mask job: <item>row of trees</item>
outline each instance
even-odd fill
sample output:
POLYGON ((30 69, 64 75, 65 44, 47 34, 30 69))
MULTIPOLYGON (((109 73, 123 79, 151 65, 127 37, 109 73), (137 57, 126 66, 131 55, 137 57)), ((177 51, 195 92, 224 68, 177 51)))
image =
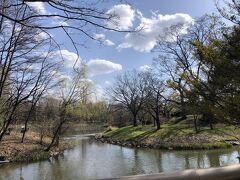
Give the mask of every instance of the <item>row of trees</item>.
POLYGON ((112 100, 114 105, 123 107, 132 114, 132 125, 137 126, 137 118, 142 111, 151 114, 157 125, 158 130, 160 127, 160 117, 178 111, 179 120, 184 120, 189 115, 193 115, 193 124, 197 133, 199 130, 197 120, 199 116, 202 123, 207 124, 213 129, 213 124, 218 122, 239 125, 240 109, 240 61, 239 56, 240 44, 239 10, 240 4, 234 1, 228 3, 224 10, 217 6, 221 14, 235 24, 229 27, 224 24, 221 17, 213 15, 206 15, 196 20, 194 24, 188 28, 187 33, 182 33, 183 25, 174 26, 168 29, 168 38, 163 37, 159 37, 159 43, 153 50, 160 55, 154 59, 153 66, 151 70, 144 72, 128 72, 118 76, 114 85, 110 90, 112 100), (231 10, 232 15, 229 14, 227 7, 231 10))
POLYGON ((137 126, 137 119, 139 119, 141 112, 144 111, 143 113, 149 113, 156 123, 158 129, 160 129, 160 117, 162 114, 166 114, 165 109, 167 102, 164 98, 163 94, 166 92, 165 87, 163 81, 150 72, 139 72, 135 71, 125 73, 117 77, 114 86, 108 90, 112 100, 117 103, 113 104, 120 107, 118 108, 123 108, 127 109, 132 116, 133 122, 133 126, 137 126))
MULTIPOLYGON (((77 43, 71 35, 71 33, 80 33, 91 39, 95 39, 94 34, 100 29, 115 31, 121 30, 107 27, 107 22, 112 20, 114 15, 106 13, 106 10, 96 8, 99 2, 76 2, 65 0, 58 0, 38 1, 49 7, 55 13, 50 13, 40 10, 30 4, 35 1, 27 0, 23 1, 15 0, 1 0, 0 3, 0 144, 8 130, 14 122, 24 123, 24 130, 21 142, 23 143, 29 122, 34 119, 39 121, 39 124, 43 123, 52 124, 51 142, 46 148, 47 152, 54 144, 58 144, 59 135, 63 126, 69 119, 72 109, 80 109, 84 106, 90 106, 87 99, 91 93, 90 86, 86 80, 87 78, 85 66, 77 67, 79 59, 75 59, 76 62, 72 70, 67 70, 72 79, 61 78, 59 74, 64 73, 64 64, 61 52, 61 46, 51 34, 53 30, 61 30, 72 44, 78 55, 78 45, 82 43, 77 43), (60 56, 55 57, 56 52, 60 52, 60 56), (51 93, 51 98, 49 98, 50 91, 55 93, 51 93), (49 111, 56 112, 51 114, 49 111)), ((92 116, 84 112, 80 115, 87 119, 92 116)), ((47 126, 43 127, 42 132, 47 126)))

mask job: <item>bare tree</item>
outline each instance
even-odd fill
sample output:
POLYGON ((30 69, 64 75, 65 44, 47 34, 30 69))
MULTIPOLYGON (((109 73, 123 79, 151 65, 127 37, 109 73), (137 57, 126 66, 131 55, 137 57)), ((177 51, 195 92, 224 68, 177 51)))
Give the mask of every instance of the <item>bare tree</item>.
POLYGON ((77 45, 85 46, 83 42, 78 42, 73 38, 72 34, 80 33, 93 40, 100 40, 95 38, 94 34, 100 29, 111 31, 120 32, 131 32, 134 30, 123 30, 120 28, 118 28, 118 15, 109 12, 105 9, 98 6, 105 2, 103 1, 96 0, 91 2, 85 1, 80 2, 77 0, 70 1, 68 0, 24 0, 2 0, 0 3, 0 33, 2 28, 4 20, 26 27, 43 31, 50 37, 53 38, 49 31, 55 29, 62 30, 63 32, 73 45, 78 55, 78 50, 77 45), (46 6, 51 9, 54 13, 45 12, 44 10, 39 10, 30 5, 35 2, 42 2, 46 6), (23 16, 15 16, 13 12, 17 11, 16 10, 20 12, 20 14, 27 14, 23 16), (29 21, 39 22, 37 24, 30 24, 29 21), (109 26, 109 22, 114 26, 109 26))
POLYGON ((181 34, 181 29, 184 28, 180 23, 179 25, 171 27, 167 32, 169 38, 166 41, 165 37, 159 37, 159 44, 155 47, 154 51, 158 52, 159 56, 154 59, 154 68, 155 66, 161 75, 168 77, 166 83, 168 87, 173 90, 173 93, 178 95, 178 97, 169 99, 171 101, 175 103, 180 108, 182 119, 186 119, 186 96, 185 92, 188 85, 185 77, 189 68, 191 71, 191 66, 193 63, 194 59, 192 59, 192 48, 188 41, 186 35, 181 34))
POLYGON ((238 25, 240 25, 240 4, 239 0, 228 0, 230 1, 222 0, 215 0, 215 3, 218 10, 221 15, 225 18, 238 25))
POLYGON ((158 131, 160 128, 160 116, 163 116, 164 106, 164 96, 165 86, 163 82, 158 78, 156 76, 149 72, 146 72, 142 75, 144 75, 144 80, 148 82, 145 83, 148 84, 147 91, 147 96, 145 101, 144 106, 145 111, 149 113, 153 118, 156 123, 158 131))
POLYGON ((116 27, 117 28, 112 28, 106 25, 106 21, 112 20, 112 18, 117 16, 114 14, 108 14, 105 9, 95 8, 101 3, 105 3, 100 1, 86 2, 82 1, 80 2, 76 1, 60 0, 25 0, 21 1, 17 0, 4 0, 1 4, 1 10, 0 15, 4 18, 8 19, 9 21, 13 21, 17 23, 28 27, 42 29, 55 29, 59 28, 64 29, 71 29, 80 31, 86 35, 92 38, 92 36, 88 33, 88 29, 89 25, 92 26, 101 28, 109 30, 122 31, 116 27), (42 2, 46 5, 50 7, 56 13, 39 12, 28 3, 33 3, 35 2, 42 2), (20 18, 16 18, 7 12, 13 9, 25 9, 31 12, 28 16, 20 18), (46 20, 56 20, 56 19, 60 22, 66 22, 58 24, 44 23, 36 25, 32 25, 25 23, 30 20, 35 20, 43 22, 46 20))
POLYGON ((137 126, 137 116, 139 112, 143 106, 145 98, 147 87, 146 81, 143 81, 143 77, 140 73, 135 70, 131 72, 127 72, 121 75, 117 76, 115 84, 111 88, 109 91, 111 98, 115 103, 120 104, 125 108, 132 114, 133 120, 133 126, 137 126))
MULTIPOLYGON (((16 22, 10 22, 3 18, 1 22, 0 47, 0 93, 0 97, 3 107, 4 107, 0 113, 4 117, 4 121, 0 131, 0 141, 1 141, 6 131, 11 123, 16 120, 15 115, 22 103, 31 99, 37 94, 40 95, 39 92, 46 88, 45 83, 49 83, 52 75, 52 71, 56 69, 57 61, 47 61, 49 52, 53 51, 55 48, 50 38, 42 38, 40 35, 42 31, 17 24, 16 22)), ((15 12, 10 12, 17 17, 24 17, 27 13, 17 8, 15 12)), ((28 24, 35 24, 29 21, 28 24)))
MULTIPOLYGON (((59 119, 53 130, 53 136, 51 142, 45 150, 48 151, 55 145, 58 145, 59 141, 59 136, 61 132, 63 126, 68 120, 67 116, 69 112, 69 108, 74 105, 78 104, 82 100, 83 96, 82 92, 84 87, 85 90, 86 88, 82 85, 86 83, 84 81, 86 78, 86 73, 85 69, 81 67, 72 73, 74 73, 73 79, 69 80, 61 81, 58 86, 56 92, 60 95, 56 98, 58 98, 60 102, 59 107, 59 119)), ((89 93, 84 94, 87 96, 88 94, 89 93)))

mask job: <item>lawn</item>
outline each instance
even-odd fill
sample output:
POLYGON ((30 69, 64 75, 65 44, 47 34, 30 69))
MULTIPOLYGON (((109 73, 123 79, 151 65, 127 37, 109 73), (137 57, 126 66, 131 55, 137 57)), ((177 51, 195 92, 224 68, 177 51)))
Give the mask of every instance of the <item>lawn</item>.
POLYGON ((151 125, 132 127, 134 126, 128 126, 120 128, 113 128, 103 133, 103 137, 114 141, 129 142, 134 141, 138 144, 146 144, 160 148, 162 147, 180 149, 201 149, 222 148, 231 147, 232 141, 237 141, 240 137, 240 129, 233 126, 228 126, 223 124, 219 124, 215 125, 214 129, 212 130, 208 127, 201 127, 199 132, 197 134, 193 127, 189 123, 185 123, 181 122, 182 123, 168 123, 162 124, 160 130, 156 130, 156 128, 151 125))

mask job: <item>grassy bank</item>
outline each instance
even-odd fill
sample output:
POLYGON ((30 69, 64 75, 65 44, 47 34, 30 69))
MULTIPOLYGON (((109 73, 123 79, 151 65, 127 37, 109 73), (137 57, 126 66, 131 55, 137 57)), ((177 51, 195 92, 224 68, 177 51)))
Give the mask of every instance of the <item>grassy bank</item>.
POLYGON ((237 144, 240 137, 240 130, 232 126, 221 125, 221 124, 215 126, 214 130, 210 130, 209 127, 201 127, 201 129, 197 134, 194 130, 194 128, 188 126, 182 123, 176 124, 163 124, 160 130, 157 131, 156 128, 151 125, 145 126, 139 126, 137 127, 129 126, 121 128, 112 128, 102 134, 101 139, 102 140, 110 143, 133 147, 147 147, 152 148, 175 149, 204 149, 225 148, 229 148, 237 144))

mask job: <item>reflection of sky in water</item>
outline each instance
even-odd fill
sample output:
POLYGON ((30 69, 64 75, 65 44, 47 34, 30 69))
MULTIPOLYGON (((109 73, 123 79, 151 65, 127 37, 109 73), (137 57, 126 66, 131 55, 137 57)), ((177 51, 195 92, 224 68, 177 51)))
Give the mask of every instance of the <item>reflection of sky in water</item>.
POLYGON ((93 141, 88 139, 87 137, 81 138, 81 136, 73 136, 66 139, 76 141, 79 145, 74 149, 65 151, 64 155, 58 157, 58 159, 53 159, 50 161, 45 161, 27 164, 8 164, 0 166, 0 180, 13 180, 22 178, 25 180, 40 180, 44 179, 49 180, 57 180, 66 179, 70 180, 81 179, 88 179, 103 178, 137 174, 177 171, 192 168, 204 168, 222 166, 238 163, 238 150, 233 149, 202 151, 173 151, 132 149, 93 141))

